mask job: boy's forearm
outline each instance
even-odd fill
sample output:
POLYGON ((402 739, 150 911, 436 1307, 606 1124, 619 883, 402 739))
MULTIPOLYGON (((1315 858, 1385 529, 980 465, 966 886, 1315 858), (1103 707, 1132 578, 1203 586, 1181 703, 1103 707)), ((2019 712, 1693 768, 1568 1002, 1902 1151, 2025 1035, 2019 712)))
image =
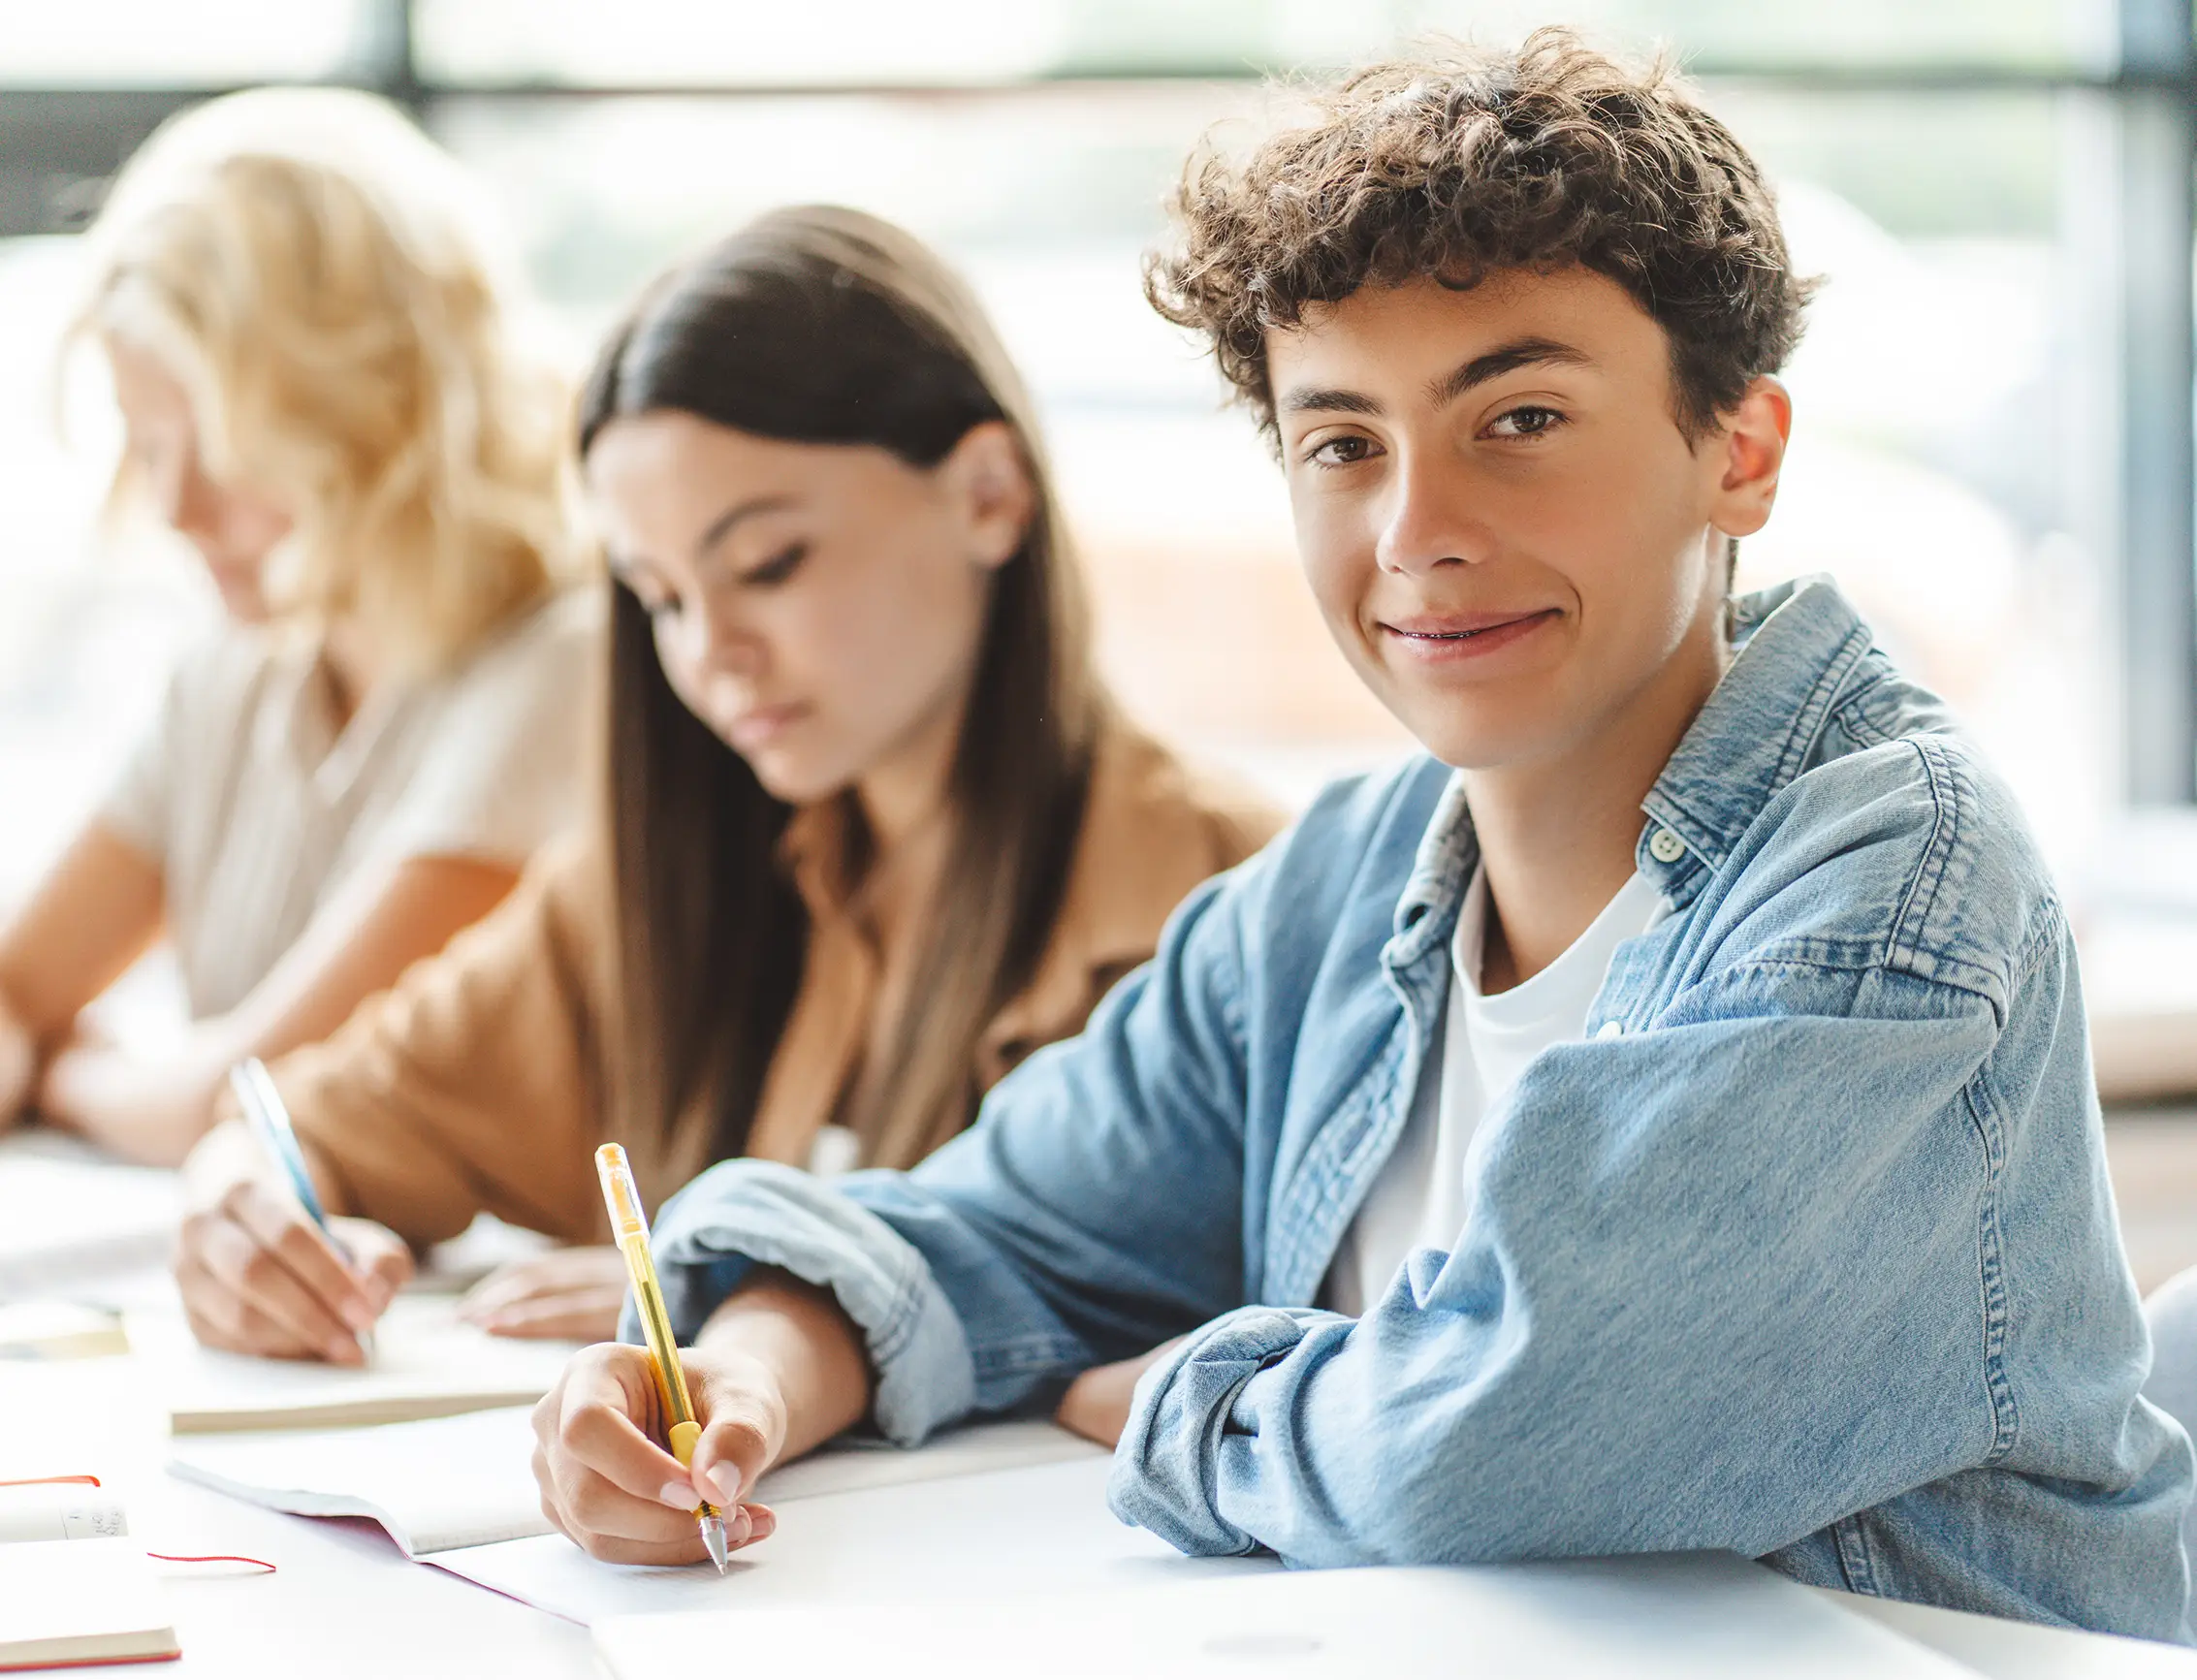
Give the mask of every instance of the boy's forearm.
POLYGON ((713 1313, 694 1341, 699 1350, 737 1354, 758 1361, 774 1374, 785 1411, 786 1435, 777 1460, 795 1459, 860 1422, 870 1411, 875 1380, 861 1333, 829 1291, 804 1284, 782 1272, 762 1270, 713 1313))

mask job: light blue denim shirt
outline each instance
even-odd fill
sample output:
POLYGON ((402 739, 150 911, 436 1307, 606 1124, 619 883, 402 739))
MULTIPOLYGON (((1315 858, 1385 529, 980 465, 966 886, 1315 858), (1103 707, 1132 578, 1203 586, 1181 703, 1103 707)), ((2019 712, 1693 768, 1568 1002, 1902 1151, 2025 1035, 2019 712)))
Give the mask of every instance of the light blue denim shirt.
POLYGON ((1188 1335, 1140 1383, 1110 1483, 1115 1511, 1194 1554, 1271 1549, 1291 1565, 1418 1564, 1730 1547, 1806 1582, 2093 1630, 2185 1638, 2181 1516, 2192 1489, 2188 1440, 2138 1395, 2149 1350, 2115 1221, 2072 943, 2062 907, 2012 799, 1931 696, 1895 673, 1834 587, 1815 581, 1736 603, 1735 662, 1647 797, 1637 860, 1674 913, 1619 949, 1579 1041, 1546 1051, 1484 1121, 1455 1248, 1419 1251, 1358 1319, 1313 1307, 1339 1242, 1397 1140, 1445 1007, 1449 943, 1478 847, 1451 773, 1431 760, 1328 789, 1293 830, 1180 907, 1155 960, 1113 991, 1081 1037, 1038 1053, 992 1094, 975 1127, 910 1174, 868 1172, 829 1185, 765 1162, 719 1164, 666 1206, 656 1239, 676 1320, 688 1337, 755 1261, 831 1287, 869 1343, 877 1428, 906 1443, 964 1415, 1048 1404, 1073 1373, 1188 1335))

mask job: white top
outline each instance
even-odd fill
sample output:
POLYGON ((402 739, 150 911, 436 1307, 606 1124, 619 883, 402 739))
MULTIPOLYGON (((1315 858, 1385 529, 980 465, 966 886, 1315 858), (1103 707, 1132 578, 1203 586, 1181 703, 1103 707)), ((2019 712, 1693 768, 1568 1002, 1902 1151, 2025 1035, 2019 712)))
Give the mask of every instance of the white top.
POLYGON ((1553 1045, 1578 1040, 1619 944, 1655 927, 1670 911, 1668 901, 1636 871, 1585 932, 1550 966, 1508 992, 1485 997, 1478 985, 1488 907, 1484 872, 1476 872, 1465 897, 1451 947, 1451 980, 1443 1028, 1428 1055, 1406 1126, 1339 1248, 1321 1293, 1325 1306, 1356 1316, 1381 1298, 1411 1252, 1422 1247, 1449 1251, 1469 1214, 1469 1153, 1484 1117, 1499 1108, 1530 1062, 1553 1045))
POLYGON ((243 1000, 336 894, 418 857, 460 856, 518 865, 579 813, 581 744, 600 611, 592 591, 553 600, 494 636, 451 671, 418 683, 386 686, 338 726, 318 649, 228 624, 179 665, 160 713, 99 812, 101 823, 154 861, 163 874, 166 921, 193 1019, 222 1014, 243 1000))

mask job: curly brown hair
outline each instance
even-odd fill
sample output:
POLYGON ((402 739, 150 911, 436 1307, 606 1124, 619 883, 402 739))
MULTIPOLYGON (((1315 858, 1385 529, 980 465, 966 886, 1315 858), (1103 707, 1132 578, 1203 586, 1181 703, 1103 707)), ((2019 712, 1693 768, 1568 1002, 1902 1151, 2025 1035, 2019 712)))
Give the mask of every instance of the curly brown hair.
POLYGON ((1542 28, 1514 51, 1487 51, 1441 42, 1419 56, 1363 69, 1316 95, 1316 120, 1270 135, 1241 161, 1225 157, 1211 136, 1190 159, 1171 204, 1181 242, 1146 263, 1146 297, 1164 318, 1207 334, 1223 372, 1271 439, 1276 424, 1266 358, 1266 332, 1298 326, 1308 306, 1338 301, 1362 288, 1431 275, 1460 290, 1498 270, 1582 267, 1620 283, 1664 330, 1672 346, 1676 423, 1696 439, 1738 402, 1751 379, 1779 369, 1798 342, 1813 283, 1794 275, 1769 189, 1740 143, 1698 103, 1663 59, 1635 70, 1600 53, 1565 28, 1542 28))

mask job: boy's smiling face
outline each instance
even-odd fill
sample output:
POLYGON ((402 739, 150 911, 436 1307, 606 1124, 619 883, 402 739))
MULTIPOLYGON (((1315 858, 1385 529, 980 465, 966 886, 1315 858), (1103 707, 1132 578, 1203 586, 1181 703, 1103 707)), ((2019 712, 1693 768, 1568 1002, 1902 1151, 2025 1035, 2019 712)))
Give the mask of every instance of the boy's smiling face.
POLYGON ((1462 291, 1428 280, 1359 291, 1339 303, 1309 308, 1301 327, 1267 333, 1268 371, 1302 559, 1330 630, 1365 682, 1439 759, 1475 771, 1562 762, 1669 712, 1681 731, 1721 669, 1727 539, 1759 530, 1771 509, 1790 411, 1781 386, 1763 377, 1716 428, 1693 438, 1679 426, 1668 336, 1617 283, 1580 268, 1549 273, 1503 272, 1462 291))

